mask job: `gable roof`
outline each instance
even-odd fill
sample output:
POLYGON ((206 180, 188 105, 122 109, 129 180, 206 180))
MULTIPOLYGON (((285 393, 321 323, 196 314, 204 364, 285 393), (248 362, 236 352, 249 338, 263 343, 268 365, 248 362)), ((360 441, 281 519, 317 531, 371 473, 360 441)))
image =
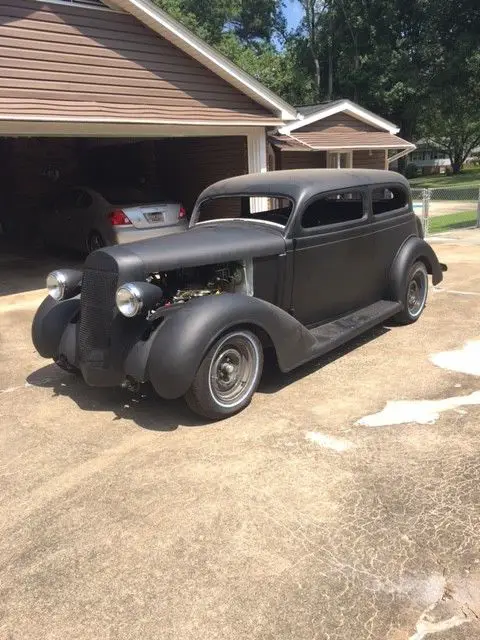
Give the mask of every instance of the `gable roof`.
POLYGON ((278 117, 285 121, 297 120, 298 114, 297 110, 263 85, 193 33, 149 0, 108 0, 109 6, 115 6, 133 15, 147 26, 229 83, 269 110, 274 111, 278 117))
POLYGON ((279 128, 279 134, 289 134, 294 131, 320 120, 336 114, 342 112, 346 113, 381 130, 386 131, 392 135, 397 133, 401 130, 395 124, 381 117, 353 102, 347 99, 342 99, 321 104, 302 107, 297 108, 301 118, 303 118, 279 128))

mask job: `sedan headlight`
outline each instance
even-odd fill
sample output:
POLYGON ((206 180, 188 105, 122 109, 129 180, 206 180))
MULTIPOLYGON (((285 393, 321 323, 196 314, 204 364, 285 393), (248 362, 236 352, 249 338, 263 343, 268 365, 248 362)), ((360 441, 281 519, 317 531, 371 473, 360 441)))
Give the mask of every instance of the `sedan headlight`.
POLYGON ((116 297, 116 302, 118 310, 126 317, 133 317, 140 313, 143 307, 143 301, 141 292, 134 283, 128 283, 123 285, 117 290, 116 297))
POLYGON ((49 295, 55 300, 58 301, 76 296, 80 292, 83 275, 81 271, 70 269, 52 271, 47 277, 46 284, 49 295))

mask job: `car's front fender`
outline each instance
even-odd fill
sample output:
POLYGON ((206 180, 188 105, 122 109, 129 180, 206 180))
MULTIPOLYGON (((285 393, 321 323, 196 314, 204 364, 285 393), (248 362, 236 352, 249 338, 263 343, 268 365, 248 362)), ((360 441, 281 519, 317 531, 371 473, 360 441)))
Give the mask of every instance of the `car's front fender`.
POLYGON ((51 296, 47 296, 40 306, 35 315, 32 326, 32 340, 35 347, 39 354, 45 358, 52 358, 57 356, 60 342, 65 329, 78 312, 80 307, 80 296, 57 302, 51 296))
POLYGON ((430 245, 423 239, 416 237, 410 237, 403 243, 394 260, 390 274, 390 292, 393 300, 403 301, 408 271, 411 265, 418 260, 424 262, 428 272, 432 277, 432 282, 434 286, 442 281, 443 277, 442 268, 434 251, 430 245))
POLYGON ((216 296, 208 296, 193 300, 171 313, 167 313, 161 324, 146 343, 136 345, 127 357, 126 366, 126 373, 138 379, 150 381, 159 395, 165 398, 176 398, 184 395, 191 385, 197 370, 205 354, 218 337, 233 327, 246 326, 267 335, 276 351, 279 366, 282 371, 288 371, 307 359, 315 343, 314 339, 307 329, 285 311, 265 301, 240 294, 223 294, 216 296))

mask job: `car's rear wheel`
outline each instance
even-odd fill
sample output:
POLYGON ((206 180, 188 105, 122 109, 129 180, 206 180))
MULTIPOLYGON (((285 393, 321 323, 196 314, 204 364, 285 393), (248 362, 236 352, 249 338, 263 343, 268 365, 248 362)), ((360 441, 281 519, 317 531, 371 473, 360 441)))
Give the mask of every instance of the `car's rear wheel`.
POLYGON ((102 236, 99 232, 94 230, 90 232, 87 241, 87 250, 89 254, 96 250, 102 248, 106 246, 106 242, 102 236))
POLYGON ((410 324, 417 321, 423 312, 426 304, 428 289, 428 275, 425 263, 418 261, 411 266, 408 273, 403 302, 404 308, 394 319, 400 324, 410 324))
POLYGON ((261 343, 257 336, 249 330, 240 329, 229 332, 220 338, 210 349, 204 358, 197 372, 191 387, 185 396, 186 402, 192 411, 203 417, 216 420, 228 417, 239 412, 248 406, 258 386, 263 368, 263 352, 261 343))

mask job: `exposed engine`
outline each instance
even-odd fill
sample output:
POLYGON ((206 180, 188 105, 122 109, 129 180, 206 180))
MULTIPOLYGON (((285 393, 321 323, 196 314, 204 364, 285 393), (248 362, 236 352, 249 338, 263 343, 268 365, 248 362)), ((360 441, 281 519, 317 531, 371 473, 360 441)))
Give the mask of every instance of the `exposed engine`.
POLYGON ((239 263, 228 263, 224 264, 210 265, 198 267, 187 268, 161 273, 154 273, 149 276, 148 282, 155 284, 162 288, 163 294, 161 305, 187 302, 193 298, 211 295, 218 295, 226 292, 233 293, 251 293, 248 281, 246 265, 239 263))

